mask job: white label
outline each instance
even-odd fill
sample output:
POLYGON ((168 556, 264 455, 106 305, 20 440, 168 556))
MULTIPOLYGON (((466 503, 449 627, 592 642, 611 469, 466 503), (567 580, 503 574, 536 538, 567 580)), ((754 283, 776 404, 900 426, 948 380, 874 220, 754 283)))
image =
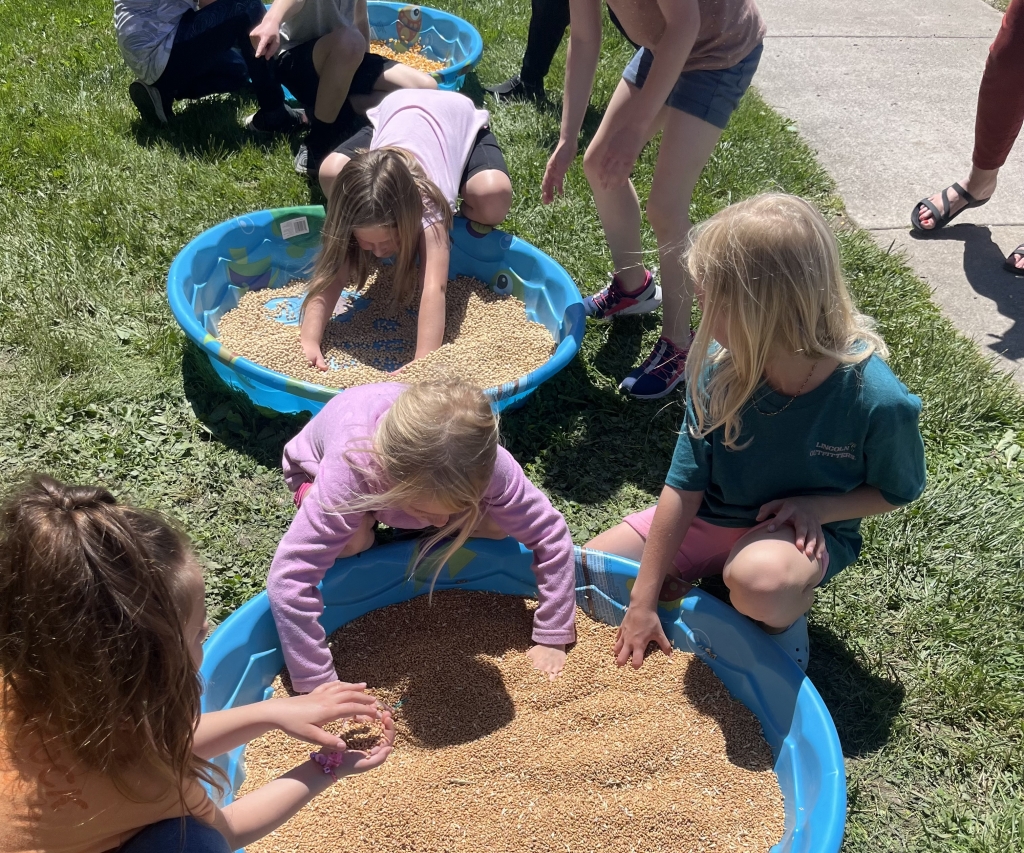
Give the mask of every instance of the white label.
POLYGON ((297 218, 285 221, 281 223, 281 231, 282 235, 285 239, 289 239, 309 233, 308 219, 303 216, 297 218))

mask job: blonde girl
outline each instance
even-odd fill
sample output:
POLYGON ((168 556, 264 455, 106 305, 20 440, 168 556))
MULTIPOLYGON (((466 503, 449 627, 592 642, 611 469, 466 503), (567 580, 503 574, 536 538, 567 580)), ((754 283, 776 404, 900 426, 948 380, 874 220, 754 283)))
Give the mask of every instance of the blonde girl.
POLYGON ((511 206, 512 188, 502 152, 488 126, 489 116, 464 96, 448 91, 400 90, 390 94, 367 114, 373 125, 359 132, 325 159, 318 174, 328 202, 328 215, 322 231, 323 248, 317 259, 304 305, 300 331, 301 345, 309 365, 328 370, 320 348, 321 339, 344 287, 363 288, 372 258, 394 257, 394 294, 400 303, 411 304, 418 295, 417 359, 440 347, 445 330, 445 296, 450 254, 449 234, 458 194, 463 198, 461 213, 470 221, 487 228, 470 228, 470 233, 481 235, 503 221, 511 206))
POLYGON ((660 593, 678 598, 679 582, 722 573, 735 609, 759 623, 804 668, 809 654, 806 619, 816 588, 856 560, 861 547, 860 518, 890 511, 919 497, 925 485, 925 459, 918 421, 921 405, 885 364, 886 347, 868 318, 856 312, 843 279, 835 238, 821 215, 806 200, 772 193, 731 205, 695 230, 686 262, 704 312, 687 368, 687 408, 673 458, 657 507, 630 516, 586 545, 640 561, 640 570, 615 648, 617 663, 641 666, 646 645, 654 639, 667 654, 671 649, 656 613, 660 593))
POLYGON ((564 667, 566 644, 574 641, 575 583, 573 547, 566 522, 498 441, 498 423, 483 392, 459 381, 442 381, 411 386, 388 384, 360 386, 338 395, 285 447, 282 468, 299 510, 276 552, 266 585, 293 686, 299 692, 309 691, 339 678, 319 618, 324 607, 317 586, 336 559, 360 553, 373 545, 376 520, 399 529, 437 528, 419 553, 441 547, 438 569, 471 535, 499 539, 511 536, 533 551, 539 603, 534 616, 533 645, 528 654, 534 666, 554 679, 564 667))
POLYGON ((58 853, 200 853, 229 853, 273 831, 338 777, 376 767, 386 759, 395 732, 388 711, 381 711, 362 685, 336 684, 309 696, 274 700, 200 716, 202 642, 207 630, 203 578, 185 537, 161 518, 121 504, 104 488, 68 486, 43 475, 9 495, 0 518, 0 671, 2 675, 0 753, 0 850, 58 853), (276 727, 325 748, 308 761, 223 809, 217 808, 200 783, 222 783, 210 759, 276 727), (321 727, 330 720, 353 717, 382 719, 387 743, 369 753, 344 751, 344 743, 321 727))

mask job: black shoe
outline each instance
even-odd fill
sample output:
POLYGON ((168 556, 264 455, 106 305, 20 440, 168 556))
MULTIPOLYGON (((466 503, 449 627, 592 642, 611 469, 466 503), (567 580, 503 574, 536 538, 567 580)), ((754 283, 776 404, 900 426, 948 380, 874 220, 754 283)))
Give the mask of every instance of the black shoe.
POLYGON ((173 115, 172 104, 172 99, 165 97, 161 91, 155 86, 146 84, 139 80, 135 80, 129 87, 129 96, 137 108, 144 122, 152 125, 159 124, 166 124, 173 115))
POLYGON ((499 101, 503 99, 512 100, 528 100, 536 102, 546 101, 546 95, 543 84, 532 84, 525 81, 517 74, 505 82, 484 88, 486 92, 490 92, 499 101))
POLYGON ((271 134, 276 133, 287 134, 308 126, 305 111, 293 108, 284 103, 279 108, 272 110, 261 109, 245 120, 244 126, 251 131, 271 134))

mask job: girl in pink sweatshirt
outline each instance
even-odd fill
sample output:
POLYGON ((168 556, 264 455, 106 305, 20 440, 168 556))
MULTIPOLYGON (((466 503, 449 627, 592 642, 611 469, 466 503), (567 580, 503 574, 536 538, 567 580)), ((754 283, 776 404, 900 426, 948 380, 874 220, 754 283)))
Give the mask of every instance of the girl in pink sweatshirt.
POLYGON ((498 442, 498 422, 482 392, 462 382, 437 382, 408 386, 390 383, 357 387, 338 395, 284 448, 283 471, 299 509, 272 562, 267 583, 268 595, 294 688, 303 693, 338 678, 320 620, 324 605, 317 586, 337 558, 352 556, 372 546, 374 521, 404 529, 440 528, 420 553, 451 537, 438 562, 439 569, 470 535, 496 539, 511 536, 533 551, 539 603, 534 615, 533 646, 527 653, 535 667, 555 679, 564 666, 566 644, 575 641, 575 583, 573 547, 567 525, 543 493, 528 480, 519 464, 498 442))

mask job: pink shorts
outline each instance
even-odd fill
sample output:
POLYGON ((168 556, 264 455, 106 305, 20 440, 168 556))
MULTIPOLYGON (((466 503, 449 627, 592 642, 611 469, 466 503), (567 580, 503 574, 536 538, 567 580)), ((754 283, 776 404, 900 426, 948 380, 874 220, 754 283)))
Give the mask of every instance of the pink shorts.
MULTIPOLYGON (((702 578, 722 574, 725 563, 737 541, 752 531, 765 527, 772 523, 770 519, 751 527, 726 527, 712 524, 699 517, 695 517, 673 561, 674 566, 683 580, 689 582, 702 578)), ((651 508, 625 517, 624 521, 647 542, 656 507, 651 508)), ((821 574, 814 586, 820 585, 827 575, 829 563, 829 555, 826 549, 821 560, 821 574)))

